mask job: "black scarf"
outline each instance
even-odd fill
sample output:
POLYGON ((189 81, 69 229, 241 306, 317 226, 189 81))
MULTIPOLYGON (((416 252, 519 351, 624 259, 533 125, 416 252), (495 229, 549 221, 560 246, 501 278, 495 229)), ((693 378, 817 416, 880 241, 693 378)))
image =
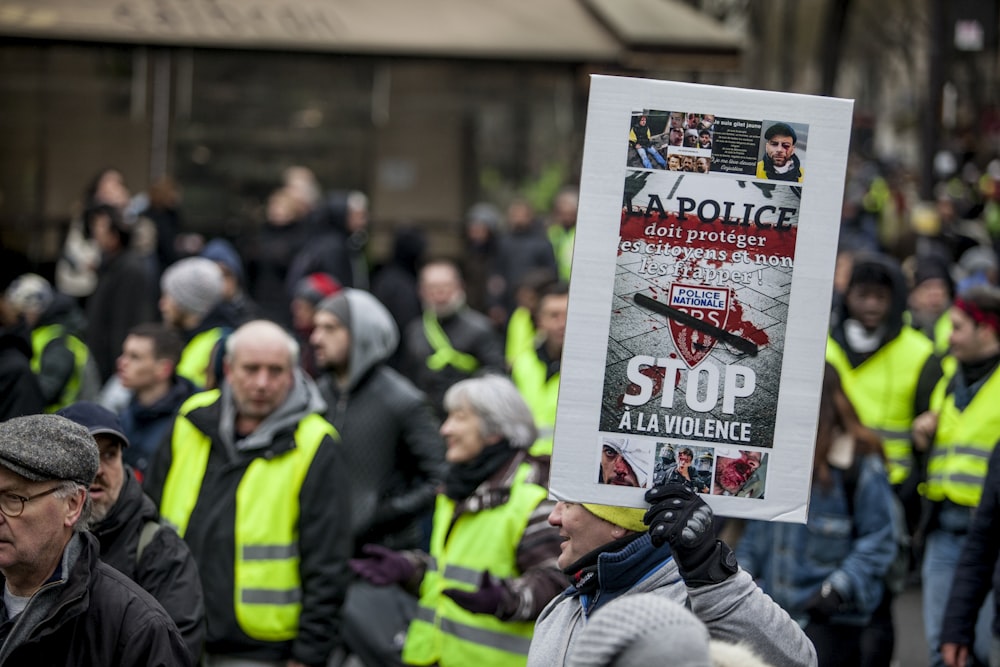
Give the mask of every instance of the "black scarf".
POLYGON ((801 170, 799 158, 795 155, 790 156, 793 165, 791 169, 783 173, 779 173, 775 169, 773 161, 766 153, 763 159, 764 169, 768 180, 792 181, 797 182, 801 175, 801 170))
POLYGON ((470 461, 451 465, 445 478, 445 494, 451 499, 459 501, 469 497, 483 481, 487 479, 503 466, 515 452, 506 439, 484 448, 477 457, 470 461))
POLYGON ((1000 361, 1000 355, 994 355, 985 359, 974 362, 960 364, 959 369, 952 381, 952 388, 954 392, 955 405, 960 410, 964 410, 971 402, 978 390, 985 384, 1000 361))

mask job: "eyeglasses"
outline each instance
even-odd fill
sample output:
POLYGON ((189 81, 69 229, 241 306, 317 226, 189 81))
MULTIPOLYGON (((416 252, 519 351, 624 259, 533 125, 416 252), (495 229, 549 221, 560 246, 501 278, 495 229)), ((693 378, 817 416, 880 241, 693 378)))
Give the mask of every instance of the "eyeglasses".
POLYGON ((25 503, 45 496, 53 493, 61 487, 57 486, 29 497, 27 497, 8 492, 4 493, 0 493, 0 511, 6 516, 12 518, 20 516, 24 510, 25 503))

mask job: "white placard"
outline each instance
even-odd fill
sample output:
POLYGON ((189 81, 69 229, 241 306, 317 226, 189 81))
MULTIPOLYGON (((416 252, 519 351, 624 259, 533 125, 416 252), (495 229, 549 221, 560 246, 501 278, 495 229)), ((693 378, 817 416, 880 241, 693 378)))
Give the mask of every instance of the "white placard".
POLYGON ((804 523, 806 516, 853 104, 850 100, 619 77, 594 76, 591 85, 566 337, 563 354, 550 488, 556 499, 644 507, 643 494, 660 479, 680 476, 705 497, 718 515, 804 523), (678 123, 685 132, 669 132, 678 123))

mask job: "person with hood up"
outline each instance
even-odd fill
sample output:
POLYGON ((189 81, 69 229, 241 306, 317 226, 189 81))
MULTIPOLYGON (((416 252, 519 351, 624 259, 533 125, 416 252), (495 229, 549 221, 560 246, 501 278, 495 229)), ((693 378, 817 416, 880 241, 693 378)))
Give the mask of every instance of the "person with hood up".
MULTIPOLYGON (((889 480, 906 513, 907 531, 912 536, 919 522, 920 504, 917 486, 922 480, 923 456, 913 448, 911 434, 914 418, 928 409, 932 391, 942 372, 939 360, 933 353, 933 344, 927 337, 903 322, 907 300, 907 289, 901 269, 895 260, 883 255, 859 254, 854 259, 851 275, 839 312, 835 313, 826 348, 826 360, 837 370, 845 394, 855 408, 862 424, 876 432, 882 439, 889 480)), ((878 648, 864 650, 891 657, 894 640, 892 625, 891 591, 887 591, 865 631, 880 636, 866 642, 866 646, 878 648)))
POLYGON ((17 278, 7 289, 7 301, 31 328, 32 352, 31 366, 37 376, 46 406, 44 411, 53 412, 75 401, 95 398, 100 390, 99 371, 87 345, 81 340, 86 324, 84 314, 71 297, 55 292, 47 280, 37 274, 27 273, 17 278))
POLYGON ((298 343, 276 323, 259 320, 244 324, 227 338, 223 381, 220 388, 196 394, 184 403, 145 480, 145 489, 160 508, 161 517, 185 539, 195 557, 202 578, 206 613, 205 661, 207 665, 255 664, 286 667, 324 665, 338 642, 338 616, 349 578, 347 562, 351 552, 349 474, 335 428, 322 417, 327 405, 312 381, 298 367, 298 343))
POLYGON ((423 543, 419 518, 432 510, 437 487, 444 477, 444 443, 437 431, 439 424, 424 394, 408 380, 385 364, 398 343, 399 334, 386 308, 369 292, 345 287, 340 292, 321 301, 314 316, 314 329, 310 339, 322 373, 316 382, 327 404, 326 417, 336 428, 347 447, 348 466, 352 473, 352 529, 359 545, 376 543, 398 549, 417 548, 423 543))
POLYGON ((87 428, 97 444, 100 455, 98 471, 89 491, 92 502, 92 513, 88 527, 100 543, 100 559, 138 584, 158 601, 177 626, 195 660, 200 656, 204 632, 204 610, 201 584, 196 564, 186 543, 171 529, 161 526, 155 504, 143 492, 131 469, 123 463, 123 451, 130 446, 118 417, 104 407, 82 400, 55 413, 87 428))
MULTIPOLYGON (((370 293, 348 287, 320 302, 314 316, 314 328, 310 338, 321 374, 317 382, 328 407, 325 415, 342 436, 351 477, 352 530, 357 551, 375 545, 394 550, 422 548, 427 542, 424 526, 433 509, 435 494, 445 475, 444 443, 438 431, 439 423, 424 394, 386 363, 399 340, 398 332, 388 310, 370 293)), ((365 657, 367 664, 384 664, 387 658, 375 652, 383 645, 372 630, 387 620, 380 608, 391 608, 395 591, 360 580, 352 584, 343 610, 344 638, 353 653, 365 657)))

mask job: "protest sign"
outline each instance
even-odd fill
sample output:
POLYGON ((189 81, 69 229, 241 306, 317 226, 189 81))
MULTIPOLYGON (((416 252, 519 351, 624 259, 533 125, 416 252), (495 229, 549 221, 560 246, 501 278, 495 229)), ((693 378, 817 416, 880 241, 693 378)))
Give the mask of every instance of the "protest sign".
POLYGON ((719 515, 805 522, 852 112, 850 100, 595 75, 591 85, 567 330, 563 356, 550 488, 554 498, 641 507, 645 491, 662 480, 680 481, 703 494, 719 515))

